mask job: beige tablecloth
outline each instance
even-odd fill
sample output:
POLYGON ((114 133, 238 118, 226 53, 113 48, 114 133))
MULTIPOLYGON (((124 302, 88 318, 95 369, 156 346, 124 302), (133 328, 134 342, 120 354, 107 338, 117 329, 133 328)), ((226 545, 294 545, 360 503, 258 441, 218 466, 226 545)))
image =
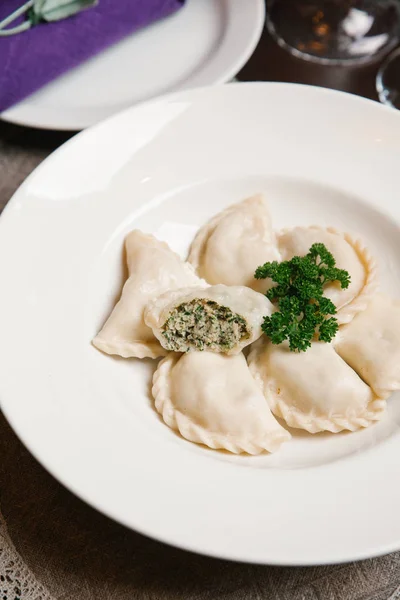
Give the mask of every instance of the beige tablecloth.
MULTIPOLYGON (((115 523, 89 507, 66 490, 43 469, 23 446, 0 413, 0 600, 119 600, 262 600, 400 600, 400 553, 354 564, 312 568, 279 568, 245 565, 216 560, 187 553, 150 540, 115 523)), ((56 147, 68 137, 64 134, 36 132, 0 123, 0 205, 2 209, 25 177, 56 147)))

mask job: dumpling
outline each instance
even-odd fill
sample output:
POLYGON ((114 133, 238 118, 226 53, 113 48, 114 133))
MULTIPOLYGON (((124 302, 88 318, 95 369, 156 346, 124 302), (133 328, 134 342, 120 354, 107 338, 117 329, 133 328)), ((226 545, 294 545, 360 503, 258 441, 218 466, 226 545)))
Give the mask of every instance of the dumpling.
POLYGON ((360 376, 365 382, 371 386, 378 395, 386 397, 393 391, 400 389, 400 301, 378 293, 370 302, 366 310, 356 316, 351 323, 341 328, 334 341, 335 348, 338 353, 360 376))
POLYGON ((333 301, 338 311, 336 316, 339 324, 348 323, 359 312, 365 309, 371 297, 377 286, 376 263, 360 240, 356 240, 346 233, 341 233, 332 228, 324 228, 316 226, 309 227, 297 227, 282 231, 277 238, 279 251, 283 260, 289 260, 294 256, 303 256, 307 254, 312 244, 319 242, 323 243, 335 258, 337 267, 349 271, 351 278, 351 283, 347 289, 341 289, 340 284, 334 283, 327 285, 324 291, 324 295, 333 301))
POLYGON ((287 343, 275 345, 265 339, 258 341, 248 358, 250 371, 262 390, 273 413, 278 417, 283 418, 290 427, 304 429, 311 433, 325 431, 338 432, 342 430, 353 431, 366 426, 381 418, 386 404, 385 400, 376 397, 368 385, 362 381, 355 371, 340 358, 331 344, 320 342, 313 342, 311 347, 305 352, 298 353, 290 351, 287 343))
POLYGON ((196 236, 191 246, 188 260, 194 267, 199 275, 211 284, 240 285, 247 286, 263 292, 265 288, 265 282, 254 279, 254 274, 257 267, 268 261, 279 260, 279 255, 275 245, 275 236, 272 229, 271 219, 267 203, 262 195, 257 195, 233 205, 218 214, 202 227, 196 236))
POLYGON ((258 454, 265 450, 271 452, 276 451, 282 443, 289 440, 291 436, 274 418, 264 397, 251 376, 243 354, 229 356, 207 352, 192 352, 182 355, 170 354, 160 362, 153 379, 153 393, 156 408, 168 426, 177 431, 187 440, 207 446, 214 449, 224 449, 234 453, 258 454))
POLYGON ((144 321, 144 309, 149 300, 169 289, 175 289, 179 287, 202 284, 200 279, 196 276, 191 265, 183 262, 168 246, 151 235, 145 234, 138 230, 133 230, 127 237, 125 243, 129 277, 124 286, 121 297, 101 330, 93 340, 94 346, 100 350, 109 354, 115 354, 123 357, 154 358, 167 354, 144 321))
POLYGON ((261 326, 264 316, 270 315, 274 307, 265 296, 246 287, 218 285, 204 288, 188 288, 167 292, 154 299, 145 310, 145 324, 150 327, 162 346, 168 351, 185 352, 191 350, 218 352, 230 354, 237 354, 246 346, 258 339, 262 333, 261 326))

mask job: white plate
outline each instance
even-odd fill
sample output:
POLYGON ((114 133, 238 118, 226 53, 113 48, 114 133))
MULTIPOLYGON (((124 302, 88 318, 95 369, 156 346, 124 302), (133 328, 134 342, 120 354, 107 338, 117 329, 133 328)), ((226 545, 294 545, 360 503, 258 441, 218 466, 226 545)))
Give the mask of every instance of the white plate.
POLYGON ((251 55, 261 35, 265 16, 264 0, 188 0, 183 8, 172 16, 132 35, 66 74, 0 115, 3 120, 21 125, 60 130, 79 130, 94 124, 134 104, 169 92, 228 81, 234 77, 251 55))
POLYGON ((196 446, 178 437, 161 422, 148 395, 154 361, 113 359, 98 352, 89 344, 116 300, 123 280, 122 249, 125 233, 136 227, 155 233, 183 254, 197 227, 222 208, 256 191, 266 191, 276 227, 318 223, 360 233, 380 261, 383 285, 389 292, 400 295, 399 113, 358 97, 321 89, 285 84, 232 84, 183 92, 133 108, 75 137, 46 160, 20 187, 0 220, 0 366, 0 395, 4 412, 21 439, 50 472, 87 502, 124 524, 163 541, 206 554, 251 562, 299 565, 355 560, 400 548, 399 506, 400 394, 393 394, 385 420, 356 434, 312 435, 300 432, 275 455, 237 457, 196 446))

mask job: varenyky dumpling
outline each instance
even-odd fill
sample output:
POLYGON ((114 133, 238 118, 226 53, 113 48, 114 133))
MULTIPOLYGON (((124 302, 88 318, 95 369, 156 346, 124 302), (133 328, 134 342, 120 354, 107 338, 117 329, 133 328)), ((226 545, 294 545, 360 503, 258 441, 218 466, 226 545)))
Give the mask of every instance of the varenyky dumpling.
POLYGON ((377 289, 376 263, 360 240, 353 239, 349 234, 339 232, 332 228, 324 228, 318 226, 298 227, 282 231, 277 237, 278 249, 283 260, 289 260, 294 256, 305 256, 313 243, 323 243, 334 256, 338 268, 347 270, 351 277, 351 283, 347 289, 341 289, 340 284, 336 282, 327 285, 324 289, 324 295, 333 301, 337 309, 336 317, 339 324, 348 323, 359 312, 365 309, 373 292, 377 289))
POLYGON ((197 273, 210 284, 241 285, 250 287, 259 291, 264 291, 266 282, 255 280, 254 274, 257 267, 268 261, 279 260, 279 256, 275 243, 275 236, 272 228, 271 219, 267 203, 262 195, 257 195, 229 207, 214 217, 199 230, 191 246, 188 260, 194 267, 197 273))
POLYGON ((159 343, 152 331, 144 322, 144 309, 151 298, 168 290, 186 286, 202 284, 200 279, 196 276, 191 265, 185 263, 168 246, 151 235, 145 234, 138 230, 133 230, 127 237, 125 243, 129 277, 123 288, 121 297, 101 330, 93 340, 93 345, 100 350, 109 354, 119 355, 123 357, 154 358, 165 355, 166 351, 159 343))
POLYGON ((261 327, 264 317, 271 314, 274 308, 270 301, 262 294, 243 286, 234 286, 216 285, 203 288, 186 288, 166 292, 149 303, 145 311, 145 322, 165 349, 169 351, 184 352, 191 350, 218 352, 236 354, 261 336, 261 327))
POLYGON ((157 411, 161 414, 166 424, 191 442, 202 444, 214 449, 224 449, 234 453, 258 454, 265 450, 271 452, 275 451, 292 436, 274 418, 262 393, 251 376, 243 354, 229 356, 207 352, 191 352, 186 354, 170 354, 160 362, 153 379, 153 394, 157 411))
POLYGON ((371 386, 378 395, 386 397, 392 392, 400 389, 400 300, 394 299, 382 294, 378 294, 373 297, 365 311, 358 314, 351 323, 341 328, 334 341, 336 351, 360 376, 365 382, 371 386))
POLYGON ((335 351, 331 343, 313 342, 311 347, 305 352, 291 352, 286 342, 280 345, 274 345, 265 338, 256 343, 248 359, 250 371, 263 392, 273 413, 284 420, 290 427, 304 429, 311 433, 328 431, 336 433, 343 430, 355 431, 360 428, 369 426, 372 422, 380 419, 386 406, 385 400, 378 398, 371 389, 357 374, 335 351))

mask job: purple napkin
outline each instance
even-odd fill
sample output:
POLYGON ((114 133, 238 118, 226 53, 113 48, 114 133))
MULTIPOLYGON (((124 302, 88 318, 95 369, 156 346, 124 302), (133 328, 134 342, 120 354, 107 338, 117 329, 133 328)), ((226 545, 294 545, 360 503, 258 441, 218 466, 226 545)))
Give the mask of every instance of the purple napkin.
MULTIPOLYGON (((100 0, 98 6, 86 10, 74 16, 61 21, 40 24, 27 31, 8 37, 0 37, 0 112, 21 100, 55 78, 135 31, 178 10, 185 0, 100 0)), ((23 0, 0 0, 0 20, 23 4, 23 0)))

